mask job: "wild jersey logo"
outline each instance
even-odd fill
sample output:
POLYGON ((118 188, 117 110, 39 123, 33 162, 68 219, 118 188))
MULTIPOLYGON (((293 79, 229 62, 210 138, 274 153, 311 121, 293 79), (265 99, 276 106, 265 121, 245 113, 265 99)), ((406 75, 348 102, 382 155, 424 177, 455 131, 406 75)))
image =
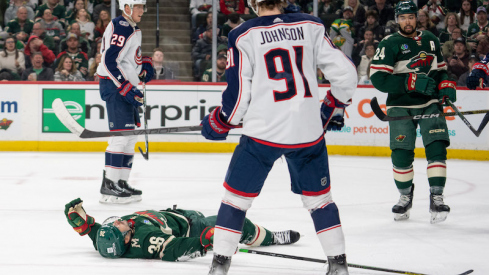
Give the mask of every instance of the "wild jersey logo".
POLYGON ((427 54, 426 52, 422 51, 416 56, 412 58, 410 62, 406 65, 409 69, 414 70, 418 73, 423 73, 427 74, 430 72, 432 64, 435 58, 433 54, 427 54))
POLYGON ((12 120, 9 120, 5 118, 1 120, 0 121, 0 130, 3 129, 3 130, 7 130, 13 122, 12 120))
POLYGON ((139 46, 136 51, 135 56, 135 61, 138 66, 140 66, 142 63, 142 56, 141 47, 139 46))
POLYGON ((396 141, 401 142, 403 142, 406 137, 406 135, 400 135, 396 137, 396 139, 395 137, 396 141))

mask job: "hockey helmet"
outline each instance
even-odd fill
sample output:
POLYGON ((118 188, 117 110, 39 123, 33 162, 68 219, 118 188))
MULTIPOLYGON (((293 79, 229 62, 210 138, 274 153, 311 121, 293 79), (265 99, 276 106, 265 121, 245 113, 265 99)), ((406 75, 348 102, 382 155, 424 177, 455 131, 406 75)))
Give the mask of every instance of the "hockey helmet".
POLYGON ((146 0, 119 0, 119 9, 123 11, 124 13, 125 5, 129 5, 129 6, 131 10, 131 14, 132 14, 132 10, 134 5, 144 5, 145 7, 145 13, 146 11, 146 0))
MULTIPOLYGON (((256 15, 258 15, 258 4, 261 2, 267 1, 265 0, 247 0, 248 2, 248 6, 253 10, 256 15)), ((287 4, 286 1, 287 0, 281 0, 279 1, 283 4, 287 4)))
POLYGON ((417 16, 418 8, 416 4, 413 1, 409 0, 402 0, 404 1, 400 1, 395 7, 395 19, 397 23, 398 21, 398 16, 402 14, 415 14, 415 16, 417 16))
POLYGON ((126 251, 129 245, 125 243, 125 237, 129 232, 129 230, 123 233, 114 225, 114 221, 119 220, 119 217, 111 217, 106 219, 102 225, 99 229, 97 233, 96 240, 96 246, 98 251, 103 257, 110 258, 118 258, 122 256, 126 251))

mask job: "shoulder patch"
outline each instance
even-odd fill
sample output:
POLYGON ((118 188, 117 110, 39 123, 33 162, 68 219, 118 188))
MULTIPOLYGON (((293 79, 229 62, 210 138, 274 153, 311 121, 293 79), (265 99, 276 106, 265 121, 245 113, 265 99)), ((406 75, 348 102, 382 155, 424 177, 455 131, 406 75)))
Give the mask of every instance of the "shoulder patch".
POLYGON ((128 27, 129 25, 129 23, 125 21, 120 20, 119 23, 122 27, 123 26, 128 27))

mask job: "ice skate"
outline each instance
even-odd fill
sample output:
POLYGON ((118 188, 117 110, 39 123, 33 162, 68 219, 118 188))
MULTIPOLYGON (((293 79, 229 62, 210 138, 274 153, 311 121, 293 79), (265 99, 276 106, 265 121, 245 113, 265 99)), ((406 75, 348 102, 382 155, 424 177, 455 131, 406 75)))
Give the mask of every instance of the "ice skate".
POLYGON ((119 204, 124 204, 132 202, 133 200, 130 193, 109 179, 105 178, 105 170, 104 175, 100 192, 103 195, 99 201, 100 203, 119 204))
POLYGON ((214 254, 213 260, 208 275, 227 275, 230 265, 231 261, 231 257, 224 256, 216 254, 214 254))
POLYGON ((393 206, 392 211, 394 214, 394 220, 396 221, 405 220, 409 219, 410 215, 410 209, 412 208, 412 204, 414 188, 414 183, 411 188, 411 190, 410 194, 406 195, 401 195, 399 201, 396 205, 393 206))
POLYGON ((137 189, 135 189, 128 184, 127 181, 121 180, 119 180, 118 183, 119 187, 123 189, 127 192, 131 194, 131 197, 133 201, 138 202, 142 200, 142 191, 137 189))
POLYGON ((328 256, 328 270, 326 274, 327 275, 349 275, 348 269, 347 267, 346 256, 347 255, 343 254, 342 255, 334 256, 328 256))
POLYGON ((443 195, 435 195, 431 194, 430 197, 430 205, 431 221, 430 219, 431 224, 433 224, 445 221, 449 212, 450 212, 450 207, 444 204, 443 197, 443 195))
POLYGON ((280 245, 292 244, 297 242, 300 238, 300 233, 292 230, 285 230, 287 231, 272 232, 273 234, 273 244, 280 245))

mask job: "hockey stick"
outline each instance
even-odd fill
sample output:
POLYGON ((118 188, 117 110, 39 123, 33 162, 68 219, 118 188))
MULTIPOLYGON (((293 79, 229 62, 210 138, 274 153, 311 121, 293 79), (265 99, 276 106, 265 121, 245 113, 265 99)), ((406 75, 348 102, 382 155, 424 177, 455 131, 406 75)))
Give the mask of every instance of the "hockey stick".
MULTIPOLYGON (((143 80, 142 84, 143 90, 143 108, 144 124, 144 128, 147 132, 148 127, 147 123, 147 119, 146 100, 146 84, 143 80)), ((139 146, 138 148, 142 155, 145 160, 148 160, 149 156, 148 136, 148 133, 145 133, 145 141, 146 153, 144 153, 142 149, 139 146)))
MULTIPOLYGON (((326 264, 327 260, 311 258, 297 256, 275 253, 246 249, 239 249, 239 252, 263 255, 275 257, 286 258, 290 259, 307 261, 321 263, 326 264)), ((356 264, 348 263, 348 267, 363 269, 379 271, 394 273, 400 274, 419 275, 428 275, 423 273, 418 273, 407 271, 396 270, 384 268, 361 265, 356 264)), ((474 270, 468 270, 464 272, 456 275, 464 275, 471 274, 474 270)))
POLYGON ((199 125, 193 126, 167 127, 151 129, 139 130, 117 131, 97 132, 86 129, 76 122, 76 121, 71 115, 60 98, 53 100, 52 107, 55 113, 58 118, 63 124, 66 127, 74 134, 81 138, 96 138, 100 137, 123 136, 127 136, 149 134, 162 134, 182 132, 199 131, 203 128, 199 125))
MULTIPOLYGON (((382 110, 379 105, 376 97, 371 99, 370 105, 375 115, 382 121, 408 120, 416 120, 433 118, 437 117, 441 117, 454 116, 458 115, 457 112, 451 112, 437 114, 423 115, 409 116, 391 117, 386 115, 382 110)), ((486 124, 489 117, 487 117, 487 113, 489 113, 489 110, 475 110, 471 111, 458 112, 463 115, 480 114, 486 114, 479 128, 482 131, 486 124)), ((453 108, 457 111, 456 108, 453 108)))
POLYGON ((488 122, 489 120, 489 113, 486 114, 483 119, 480 125, 478 130, 475 130, 468 120, 465 117, 457 108, 451 101, 451 100, 447 98, 446 101, 452 108, 455 112, 469 128, 475 135, 477 137, 479 137, 482 131, 488 122))

